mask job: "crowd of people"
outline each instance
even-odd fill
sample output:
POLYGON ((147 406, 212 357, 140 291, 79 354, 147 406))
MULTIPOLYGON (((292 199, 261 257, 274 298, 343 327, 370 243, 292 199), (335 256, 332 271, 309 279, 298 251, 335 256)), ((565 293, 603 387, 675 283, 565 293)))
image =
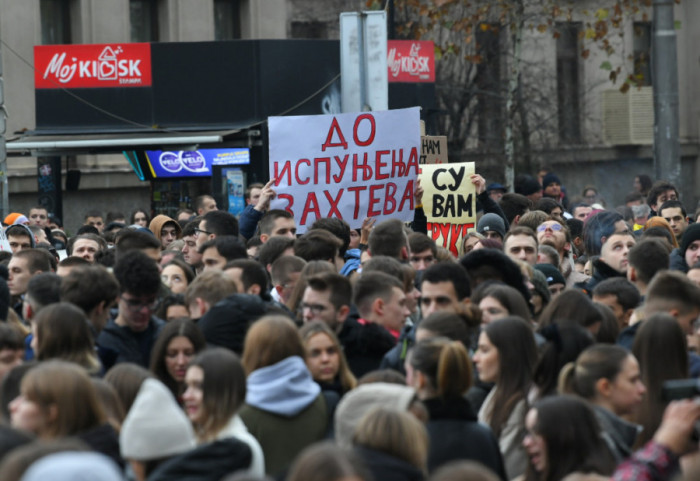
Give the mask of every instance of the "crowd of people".
POLYGON ((434 241, 421 206, 422 190, 417 187, 415 220, 409 225, 395 219, 366 219, 358 230, 337 218, 318 219, 300 236, 292 213, 269 208, 276 195, 272 182, 248 186, 245 210, 237 217, 218 209, 214 197, 205 194, 172 217, 138 208, 130 214, 90 211, 72 236, 42 205, 6 216, 0 264, 0 477, 4 480, 173 480, 408 481, 507 480, 548 481, 588 479, 641 480, 699 479, 697 422, 700 418, 695 380, 700 376, 700 223, 687 210, 675 185, 639 174, 622 206, 611 207, 593 185, 575 197, 548 168, 535 176, 519 175, 512 190, 474 175, 470 179, 477 196, 477 227, 461 240, 459 258, 434 241))

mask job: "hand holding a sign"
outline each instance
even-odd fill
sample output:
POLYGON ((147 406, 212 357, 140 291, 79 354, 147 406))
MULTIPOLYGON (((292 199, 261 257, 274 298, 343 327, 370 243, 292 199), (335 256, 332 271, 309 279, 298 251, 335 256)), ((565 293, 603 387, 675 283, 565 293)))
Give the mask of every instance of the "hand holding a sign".
POLYGON ((271 200, 276 197, 276 192, 271 188, 276 179, 273 178, 262 188, 260 196, 258 201, 254 208, 256 210, 260 212, 265 212, 269 209, 271 200))
POLYGON ((414 191, 415 206, 417 207, 422 206, 422 199, 424 191, 424 190, 421 186, 421 182, 420 178, 418 178, 416 183, 416 187, 414 191))
POLYGON ((486 188, 486 182, 484 178, 480 175, 478 174, 472 174, 470 177, 472 183, 475 187, 476 193, 478 195, 482 193, 486 188))

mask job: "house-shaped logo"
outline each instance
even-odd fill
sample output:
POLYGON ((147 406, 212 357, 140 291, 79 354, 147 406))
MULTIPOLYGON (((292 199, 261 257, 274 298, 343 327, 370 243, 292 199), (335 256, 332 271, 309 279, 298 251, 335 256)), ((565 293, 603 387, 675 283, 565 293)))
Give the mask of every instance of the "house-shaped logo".
POLYGON ((117 56, 113 49, 108 45, 100 54, 98 58, 98 70, 97 74, 99 80, 116 80, 118 77, 117 60, 117 56))

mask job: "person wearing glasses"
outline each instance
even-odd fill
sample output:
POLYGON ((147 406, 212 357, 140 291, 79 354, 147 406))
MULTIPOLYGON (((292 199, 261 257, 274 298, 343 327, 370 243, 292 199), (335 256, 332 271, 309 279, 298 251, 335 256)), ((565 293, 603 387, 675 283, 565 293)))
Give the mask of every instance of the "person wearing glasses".
POLYGON ((578 272, 573 268, 573 261, 571 257, 571 234, 564 221, 558 218, 549 216, 544 222, 537 226, 537 238, 539 246, 547 245, 553 247, 557 252, 559 256, 560 262, 558 267, 567 282, 566 286, 571 287, 576 283, 580 283, 588 280, 588 278, 580 276, 578 272))
POLYGON ((164 322, 154 315, 159 303, 158 295, 161 284, 160 272, 155 262, 144 253, 138 250, 133 250, 125 253, 118 258, 113 270, 115 276, 119 284, 118 312, 115 318, 111 319, 97 338, 97 344, 104 349, 109 349, 117 353, 114 363, 131 362, 148 368, 152 349, 164 322))

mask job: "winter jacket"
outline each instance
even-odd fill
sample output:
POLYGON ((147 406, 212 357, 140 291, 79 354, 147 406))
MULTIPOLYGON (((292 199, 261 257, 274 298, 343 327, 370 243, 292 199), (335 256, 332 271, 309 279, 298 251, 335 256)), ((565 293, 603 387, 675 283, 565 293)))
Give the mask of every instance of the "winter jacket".
POLYGON ((251 238, 255 235, 258 225, 258 223, 265 213, 260 211, 255 210, 253 205, 247 205, 239 217, 239 233, 247 240, 251 238))
POLYGON ((249 431, 258 441, 264 452, 266 473, 274 476, 282 473, 305 447, 325 437, 329 421, 327 407, 319 386, 313 380, 303 360, 297 356, 292 356, 276 364, 255 370, 248 376, 246 402, 239 414, 249 431))
MULTIPOLYGON (((507 479, 513 479, 523 474, 527 468, 528 458, 526 452, 522 444, 525 432, 524 421, 528 408, 528 403, 523 398, 514 408, 502 428, 498 441, 503 458, 507 479)), ((488 417, 492 408, 493 398, 498 389, 497 386, 489 392, 478 414, 479 421, 488 425, 488 417)))
POLYGON ((507 480, 498 441, 489 427, 479 423, 476 415, 467 400, 463 398, 454 398, 446 399, 434 398, 423 401, 429 413, 429 420, 427 427, 430 439, 430 446, 428 460, 428 467, 429 473, 450 461, 461 460, 471 460, 479 462, 494 471, 503 480, 507 480))
POLYGON ((364 463, 366 467, 377 481, 420 481, 424 479, 424 474, 418 469, 407 462, 401 459, 386 453, 376 450, 360 446, 355 446, 354 451, 364 463))
POLYGON ((590 280, 584 285, 578 284, 577 287, 583 288, 590 298, 596 285, 605 280, 616 277, 625 277, 625 275, 619 272, 600 259, 593 261, 593 274, 590 280))
POLYGON ((641 431, 641 426, 627 422, 610 411, 597 405, 593 405, 594 411, 600 425, 603 437, 616 460, 618 464, 628 457, 633 453, 633 447, 638 435, 641 431))
POLYGON ((85 442, 93 450, 102 454, 110 458, 123 469, 125 464, 120 454, 119 438, 118 434, 110 424, 105 423, 87 431, 77 434, 75 437, 85 442))
POLYGON ((393 369, 405 375, 405 368, 404 364, 407 353, 416 344, 415 336, 417 328, 416 324, 411 326, 405 326, 403 329, 396 345, 384 355, 380 365, 380 369, 393 369))
POLYGON ((684 273, 688 273, 689 267, 686 262, 684 257, 681 253, 679 248, 674 248, 670 255, 669 262, 670 262, 669 269, 679 271, 684 273))
POLYGON ((98 346, 118 353, 116 359, 115 363, 128 362, 135 363, 148 369, 150 362, 150 354, 157 337, 165 322, 156 317, 152 316, 147 329, 141 332, 134 332, 127 326, 120 326, 116 324, 114 319, 110 320, 98 337, 97 342, 98 346))
POLYGON ((176 231, 176 238, 182 238, 182 229, 177 221, 165 215, 160 214, 154 217, 151 221, 149 225, 149 229, 160 242, 161 240, 161 233, 162 229, 166 223, 171 223, 175 227, 176 231))
POLYGON ((367 373, 379 368, 385 354, 396 345, 396 339, 384 328, 380 325, 348 317, 343 323, 342 329, 338 336, 350 368, 354 375, 358 378, 367 373))
POLYGON ((198 320, 198 325, 209 345, 225 347, 241 355, 246 334, 250 325, 267 312, 267 306, 258 295, 247 294, 233 294, 218 302, 198 320))
POLYGON ((264 455, 261 447, 256 438, 250 433, 239 415, 234 415, 223 429, 217 434, 216 439, 221 440, 231 438, 238 439, 247 445, 251 451, 252 455, 252 459, 250 469, 250 474, 254 476, 264 477, 265 473, 264 455))
POLYGON ((251 464, 251 451, 247 444, 235 438, 227 438, 222 440, 218 440, 201 446, 165 461, 156 468, 147 479, 147 481, 219 481, 226 476, 241 470, 248 470, 251 464))

